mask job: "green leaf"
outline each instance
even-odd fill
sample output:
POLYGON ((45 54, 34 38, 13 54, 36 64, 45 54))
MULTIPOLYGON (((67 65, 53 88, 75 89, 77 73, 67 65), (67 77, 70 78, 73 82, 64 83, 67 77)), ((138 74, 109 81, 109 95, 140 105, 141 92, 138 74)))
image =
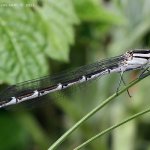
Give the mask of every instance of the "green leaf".
POLYGON ((50 1, 45 1, 44 5, 45 6, 37 9, 36 9, 38 13, 40 18, 43 23, 48 41, 47 49, 46 50, 46 54, 51 57, 55 59, 62 60, 64 61, 68 60, 69 48, 70 44, 73 44, 74 40, 74 36, 73 27, 72 29, 73 24, 77 24, 78 22, 77 16, 75 15, 73 6, 71 1, 67 0, 61 0, 63 1, 55 0, 48 0, 50 1))
POLYGON ((31 3, 24 1, 15 0, 7 3, 0 9, 0 34, 1 38, 0 43, 0 76, 1 82, 11 83, 18 82, 30 79, 47 74, 48 70, 48 66, 46 61, 46 57, 50 57, 57 60, 66 61, 68 60, 69 51, 70 43, 71 45, 74 41, 73 25, 77 22, 77 18, 74 12, 73 5, 69 0, 65 0, 59 1, 57 0, 41 1, 41 6, 36 3, 31 3), (34 5, 30 8, 29 4, 34 5), (10 6, 10 4, 15 4, 14 6, 10 6))
POLYGON ((0 66, 0 75, 1 79, 3 82, 12 83, 16 81, 21 81, 33 78, 36 76, 43 75, 48 71, 48 68, 45 59, 44 53, 42 53, 42 50, 44 50, 44 40, 39 31, 38 33, 39 27, 35 26, 33 13, 28 10, 22 8, 21 10, 14 8, 6 8, 5 12, 1 9, 0 13, 2 17, 0 19, 0 33, 1 37, 0 46, 0 55, 1 59, 0 66))

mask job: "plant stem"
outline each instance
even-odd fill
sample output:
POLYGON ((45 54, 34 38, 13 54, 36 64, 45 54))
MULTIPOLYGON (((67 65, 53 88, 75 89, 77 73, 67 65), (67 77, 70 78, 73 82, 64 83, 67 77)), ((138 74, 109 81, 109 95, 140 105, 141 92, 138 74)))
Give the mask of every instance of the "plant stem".
POLYGON ((117 92, 119 93, 115 93, 111 96, 105 100, 96 107, 86 115, 82 118, 73 126, 67 131, 55 142, 50 146, 48 150, 53 150, 57 148, 68 136, 80 126, 89 118, 92 116, 98 111, 104 107, 107 103, 111 102, 114 98, 118 97, 118 96, 129 88, 137 83, 149 75, 150 73, 149 73, 145 75, 140 78, 136 79, 130 83, 128 83, 130 84, 121 90, 117 92))
POLYGON ((150 112, 150 108, 149 108, 145 110, 135 114, 126 119, 119 123, 110 127, 105 130, 104 130, 98 134, 94 136, 85 142, 80 145, 73 150, 78 150, 82 148, 91 142, 95 140, 105 134, 118 127, 136 118, 146 113, 150 112))

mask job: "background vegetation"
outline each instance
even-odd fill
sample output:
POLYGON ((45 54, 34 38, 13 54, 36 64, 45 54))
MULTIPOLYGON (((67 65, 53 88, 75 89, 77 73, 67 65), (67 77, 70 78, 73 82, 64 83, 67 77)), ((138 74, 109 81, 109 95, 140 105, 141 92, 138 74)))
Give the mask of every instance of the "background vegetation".
MULTIPOLYGON (((0 0, 0 74, 1 90, 7 85, 14 84, 18 82, 32 79, 49 74, 57 73, 63 70, 94 62, 103 58, 119 55, 130 49, 137 48, 148 48, 150 43, 150 0, 68 0, 21 0, 6 1, 0 0)), ((33 101, 27 104, 14 106, 7 109, 0 110, 0 149, 4 150, 13 149, 34 149, 41 150, 46 149, 64 133, 68 129, 83 116, 99 103, 116 91, 118 83, 119 75, 113 74, 83 85, 66 90, 57 94, 52 94, 39 100, 33 101)), ((115 102, 111 103, 89 120, 68 138, 60 147, 61 150, 72 149, 95 134, 120 121, 126 117, 147 107, 150 103, 149 83, 147 78, 137 85, 130 89, 131 99, 126 93, 117 98, 115 102)), ((93 142, 84 149, 89 150, 146 150, 150 149, 150 116, 147 114, 139 119, 131 122, 123 126, 118 128, 109 134, 93 142)), ((125 73, 125 79, 127 83, 135 78, 138 74, 138 72, 125 73)))

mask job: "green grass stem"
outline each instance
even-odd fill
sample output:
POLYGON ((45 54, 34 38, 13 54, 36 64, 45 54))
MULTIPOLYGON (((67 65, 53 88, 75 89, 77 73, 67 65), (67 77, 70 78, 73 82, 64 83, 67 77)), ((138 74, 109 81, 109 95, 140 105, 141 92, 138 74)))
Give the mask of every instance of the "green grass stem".
MULTIPOLYGON (((119 91, 117 92, 119 93, 115 93, 109 97, 105 100, 92 110, 88 113, 75 124, 68 130, 55 142, 50 146, 48 150, 55 150, 68 136, 78 128, 88 119, 101 109, 107 104, 117 97, 128 89, 132 86, 144 79, 145 77, 149 76, 150 72, 147 73, 141 76, 143 77, 139 78, 138 78, 131 82, 124 88, 119 91)), ((105 133, 101 133, 99 134, 103 134, 105 133)), ((109 131, 104 131, 107 132, 109 131)))

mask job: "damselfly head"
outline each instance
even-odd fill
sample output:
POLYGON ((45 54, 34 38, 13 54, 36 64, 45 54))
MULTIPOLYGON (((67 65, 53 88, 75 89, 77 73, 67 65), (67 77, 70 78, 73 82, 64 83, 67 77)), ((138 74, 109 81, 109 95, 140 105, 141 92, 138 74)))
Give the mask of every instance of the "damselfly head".
POLYGON ((140 49, 137 49, 133 51, 133 55, 136 59, 137 58, 145 60, 146 64, 145 68, 146 67, 150 67, 150 49, 142 49, 144 50, 140 49))
POLYGON ((138 58, 146 59, 148 62, 150 59, 150 49, 146 49, 140 50, 142 49, 135 49, 137 50, 133 50, 133 57, 138 58))
POLYGON ((135 49, 134 48, 133 53, 142 54, 149 54, 150 56, 150 49, 135 49))
MULTIPOLYGON (((145 60, 150 61, 150 49, 134 49, 132 50, 131 50, 127 52, 126 51, 126 56, 129 58, 136 58, 147 59, 145 60)), ((128 58, 128 60, 129 60, 129 59, 128 58)))

